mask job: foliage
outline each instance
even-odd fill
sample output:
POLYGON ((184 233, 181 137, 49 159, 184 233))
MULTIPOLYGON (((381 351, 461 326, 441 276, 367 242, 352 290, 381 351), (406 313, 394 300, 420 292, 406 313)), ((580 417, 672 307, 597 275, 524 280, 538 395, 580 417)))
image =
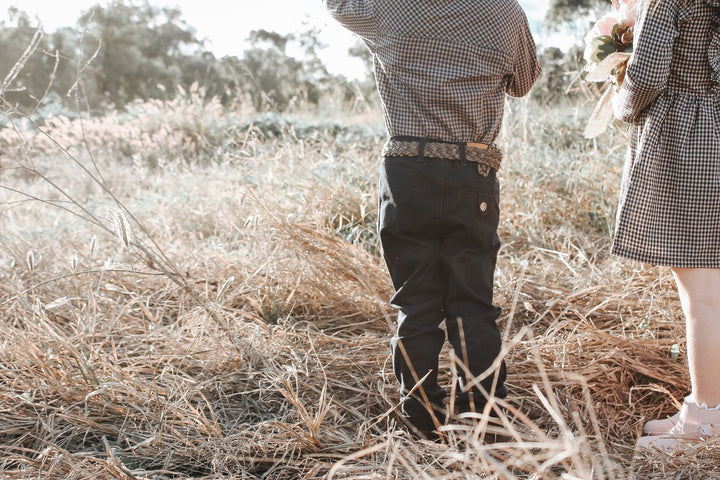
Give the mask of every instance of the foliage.
POLYGON ((147 2, 137 5, 120 0, 115 0, 106 7, 94 6, 80 18, 80 25, 100 47, 96 57, 90 65, 87 73, 94 92, 90 97, 97 97, 91 104, 98 105, 101 99, 121 108, 130 100, 139 99, 161 98, 167 93, 173 96, 176 86, 180 84, 185 63, 202 47, 202 42, 196 38, 194 30, 182 21, 180 9, 154 7, 147 2))
POLYGON ((538 52, 538 59, 542 69, 542 73, 531 92, 531 96, 536 102, 547 105, 565 104, 569 102, 576 102, 587 94, 576 81, 579 77, 583 67, 582 48, 576 45, 564 51, 556 47, 548 47, 538 52))
MULTIPOLYGON (((200 85, 208 98, 218 97, 224 106, 248 97, 257 109, 285 110, 297 102, 318 104, 322 96, 340 89, 340 95, 349 100, 368 95, 373 90, 367 82, 350 81, 343 76, 330 74, 316 53, 322 46, 317 39, 317 31, 283 35, 262 30, 251 32, 249 39, 250 46, 240 58, 232 56, 216 58, 197 37, 193 28, 185 23, 178 8, 154 7, 148 2, 140 3, 124 0, 115 0, 106 6, 96 5, 81 16, 78 28, 65 27, 50 34, 44 33, 41 44, 32 56, 6 96, 7 100, 29 113, 48 103, 55 111, 74 116, 66 109, 99 112, 114 108, 124 109, 135 100, 173 99, 181 86, 186 91, 195 83, 200 85)), ((29 43, 36 31, 27 15, 18 9, 13 9, 10 24, 0 24, 0 74, 10 71, 29 43)), ((351 55, 364 55, 355 49, 351 55)))
POLYGON ((566 24, 575 22, 579 19, 585 18, 596 17, 598 11, 609 8, 609 2, 606 0, 551 0, 549 8, 546 15, 545 23, 552 29, 558 29, 566 24))
POLYGON ((319 46, 314 31, 298 36, 292 34, 283 35, 263 30, 251 32, 249 39, 253 47, 244 51, 241 64, 247 73, 244 87, 251 97, 257 110, 269 106, 275 110, 285 110, 292 100, 302 99, 317 104, 320 96, 320 91, 326 88, 331 77, 324 65, 317 56, 316 51, 319 46), (303 49, 301 59, 287 53, 287 46, 293 43, 298 44, 303 49))
MULTIPOLYGON (((5 98, 9 103, 22 105, 28 110, 36 109, 42 104, 44 96, 49 89, 58 92, 67 92, 73 85, 77 76, 75 66, 67 59, 76 55, 76 46, 79 42, 79 34, 72 29, 62 28, 50 35, 43 35, 37 47, 29 58, 20 74, 5 92, 5 98)), ((11 24, 0 23, 0 76, 4 78, 29 46, 38 30, 32 23, 27 14, 15 8, 10 8, 11 24)))

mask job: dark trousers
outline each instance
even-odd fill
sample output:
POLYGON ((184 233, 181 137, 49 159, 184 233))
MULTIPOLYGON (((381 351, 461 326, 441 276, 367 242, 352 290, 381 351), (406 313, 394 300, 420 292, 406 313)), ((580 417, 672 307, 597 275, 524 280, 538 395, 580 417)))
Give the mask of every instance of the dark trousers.
MULTIPOLYGON (((493 169, 487 177, 478 174, 476 164, 466 161, 416 157, 385 157, 382 163, 379 187, 379 209, 378 228, 385 259, 395 290, 391 303, 399 311, 397 331, 392 341, 394 372, 400 384, 404 415, 416 428, 428 430, 434 427, 424 396, 438 410, 437 417, 441 424, 444 418, 442 406, 446 391, 438 385, 438 357, 446 337, 440 325, 445 320, 447 337, 457 356, 474 377, 483 373, 493 364, 501 350, 501 336, 496 322, 501 310, 493 304, 493 278, 500 241, 497 235, 499 216, 499 185, 493 169), (427 373, 426 378, 412 395, 407 395, 427 373)), ((468 385, 460 370, 461 387, 457 389, 456 411, 468 411, 473 407, 482 409, 487 399, 478 388, 463 391, 462 384, 468 385)), ((505 363, 481 383, 483 390, 505 398, 505 363)))

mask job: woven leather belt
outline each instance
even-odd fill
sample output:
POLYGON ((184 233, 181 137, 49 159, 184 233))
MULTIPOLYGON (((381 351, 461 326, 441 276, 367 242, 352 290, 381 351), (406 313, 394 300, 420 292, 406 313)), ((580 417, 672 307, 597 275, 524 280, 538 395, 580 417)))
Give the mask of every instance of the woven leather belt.
POLYGON ((489 175, 490 169, 499 170, 502 158, 502 151, 493 145, 447 143, 441 142, 425 141, 421 152, 421 141, 411 140, 395 140, 391 139, 386 142, 382 150, 382 157, 415 157, 419 156, 452 160, 464 160, 477 163, 478 173, 485 177, 489 175))

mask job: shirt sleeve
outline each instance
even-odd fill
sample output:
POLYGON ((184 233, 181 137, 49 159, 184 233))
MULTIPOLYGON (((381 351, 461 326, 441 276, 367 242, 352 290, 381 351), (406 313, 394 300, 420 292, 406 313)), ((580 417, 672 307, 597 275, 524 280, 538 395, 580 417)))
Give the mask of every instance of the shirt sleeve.
POLYGON ((327 8, 331 16, 348 29, 362 38, 369 47, 376 43, 377 33, 377 25, 376 14, 373 0, 324 0, 327 8))
POLYGON ((516 97, 523 97, 529 92, 541 72, 541 68, 538 62, 536 47, 525 15, 523 12, 522 21, 517 36, 515 52, 515 56, 513 62, 513 71, 507 83, 505 91, 509 95, 516 97))
POLYGON ((625 78, 612 103, 615 117, 625 122, 633 123, 666 87, 669 75, 674 40, 677 35, 676 20, 677 11, 674 0, 655 0, 649 3, 645 1, 634 30, 635 42, 634 51, 628 62, 625 78))

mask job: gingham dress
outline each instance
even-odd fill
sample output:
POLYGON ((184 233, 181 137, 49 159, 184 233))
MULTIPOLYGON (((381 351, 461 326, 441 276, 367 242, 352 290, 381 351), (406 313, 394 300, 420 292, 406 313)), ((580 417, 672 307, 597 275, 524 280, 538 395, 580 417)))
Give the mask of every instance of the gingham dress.
POLYGON ((720 0, 650 0, 649 7, 646 0, 635 28, 635 49, 629 63, 625 81, 613 102, 616 117, 633 124, 623 177, 615 237, 612 248, 614 254, 651 264, 685 268, 720 268, 720 34, 718 30, 720 0))

